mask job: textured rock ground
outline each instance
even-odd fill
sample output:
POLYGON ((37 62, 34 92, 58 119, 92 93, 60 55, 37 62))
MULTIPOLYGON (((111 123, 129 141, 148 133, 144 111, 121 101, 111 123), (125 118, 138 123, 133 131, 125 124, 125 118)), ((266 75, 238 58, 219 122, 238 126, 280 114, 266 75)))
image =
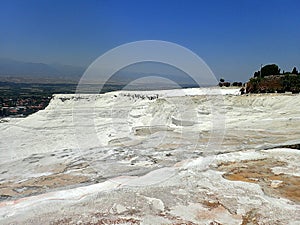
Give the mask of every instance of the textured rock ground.
POLYGON ((13 119, 7 122, 1 123, 0 158, 0 191, 1 195, 0 210, 0 224, 244 224, 300 224, 300 209, 299 204, 300 150, 296 148, 300 142, 300 96, 284 94, 247 95, 241 96, 227 95, 222 98, 222 103, 215 108, 203 91, 189 90, 183 94, 177 91, 165 91, 141 93, 126 92, 116 92, 103 95, 89 95, 78 97, 70 95, 57 95, 46 109, 23 119, 13 119), (223 126, 214 126, 214 111, 225 114, 223 126), (224 131, 224 137, 221 141, 216 139, 223 136, 224 131))

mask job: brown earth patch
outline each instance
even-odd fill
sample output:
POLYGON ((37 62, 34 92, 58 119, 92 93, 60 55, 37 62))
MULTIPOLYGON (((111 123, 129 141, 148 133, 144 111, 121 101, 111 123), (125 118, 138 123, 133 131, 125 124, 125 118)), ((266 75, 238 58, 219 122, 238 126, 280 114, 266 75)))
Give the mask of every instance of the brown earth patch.
POLYGON ((204 200, 206 201, 202 201, 201 204, 202 204, 206 207, 210 209, 210 210, 216 208, 220 206, 224 206, 218 201, 214 201, 204 200))
POLYGON ((43 176, 39 177, 30 179, 22 182, 17 183, 9 182, 1 183, 0 186, 0 195, 2 198, 17 197, 22 197, 31 195, 45 192, 47 190, 65 186, 73 185, 76 184, 86 182, 90 179, 89 178, 84 176, 80 176, 68 174, 51 174, 53 175, 43 176))
POLYGON ((273 197, 281 197, 286 198, 297 203, 300 203, 300 177, 284 174, 275 174, 272 172, 272 168, 277 167, 281 167, 286 166, 286 162, 278 161, 274 159, 266 158, 268 159, 254 160, 247 160, 239 162, 235 162, 223 163, 218 166, 218 170, 227 172, 222 176, 226 179, 234 181, 241 181, 246 182, 255 183, 259 184, 264 192, 269 195, 273 197))
POLYGON ((253 210, 248 212, 241 218, 243 218, 242 223, 241 225, 259 225, 258 220, 259 215, 257 215, 253 210))
POLYGON ((218 204, 212 207, 212 208, 207 211, 203 210, 199 211, 196 217, 197 219, 201 220, 205 219, 209 219, 213 221, 214 222, 218 222, 214 219, 220 215, 228 216, 232 217, 232 219, 240 220, 241 218, 241 216, 240 215, 232 214, 221 204, 217 203, 218 204))

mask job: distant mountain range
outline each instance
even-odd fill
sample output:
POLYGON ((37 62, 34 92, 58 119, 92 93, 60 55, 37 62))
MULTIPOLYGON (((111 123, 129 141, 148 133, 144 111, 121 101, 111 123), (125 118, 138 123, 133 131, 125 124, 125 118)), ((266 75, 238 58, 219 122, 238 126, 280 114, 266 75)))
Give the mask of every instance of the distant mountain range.
POLYGON ((47 64, 43 63, 25 62, 4 58, 0 58, 0 76, 2 79, 6 77, 12 77, 16 78, 17 77, 25 79, 47 79, 72 80, 77 81, 82 75, 85 70, 85 68, 77 66, 66 65, 58 64, 47 64))
MULTIPOLYGON (((4 58, 0 58, 0 82, 29 83, 77 83, 82 76, 86 68, 78 66, 65 65, 59 64, 50 64, 29 62, 25 62, 4 58)), ((129 71, 125 69, 119 71, 110 78, 107 84, 122 85, 126 85, 141 78, 150 76, 164 78, 166 79, 157 81, 152 78, 138 81, 134 86, 148 86, 153 85, 153 87, 161 85, 161 86, 176 87, 176 83, 182 86, 197 86, 195 82, 188 76, 185 73, 176 71, 176 69, 170 68, 162 70, 163 67, 154 64, 144 68, 129 71), (173 80, 173 85, 168 81, 173 80)))

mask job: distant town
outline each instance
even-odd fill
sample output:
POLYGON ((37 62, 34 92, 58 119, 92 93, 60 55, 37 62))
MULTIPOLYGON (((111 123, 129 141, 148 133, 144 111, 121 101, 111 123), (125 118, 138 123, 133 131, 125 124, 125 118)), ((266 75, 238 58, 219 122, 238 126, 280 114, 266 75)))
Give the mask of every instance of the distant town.
POLYGON ((33 97, 29 97, 9 98, 4 98, 0 97, 0 117, 6 117, 10 116, 19 117, 24 117, 37 111, 45 108, 48 104, 51 98, 52 97, 37 97, 31 96, 33 97))
POLYGON ((67 84, 30 84, 26 83, 4 82, 0 82, 0 89, 1 93, 0 100, 0 118, 7 117, 25 117, 40 110, 45 108, 49 103, 54 93, 74 93, 75 85, 67 84))

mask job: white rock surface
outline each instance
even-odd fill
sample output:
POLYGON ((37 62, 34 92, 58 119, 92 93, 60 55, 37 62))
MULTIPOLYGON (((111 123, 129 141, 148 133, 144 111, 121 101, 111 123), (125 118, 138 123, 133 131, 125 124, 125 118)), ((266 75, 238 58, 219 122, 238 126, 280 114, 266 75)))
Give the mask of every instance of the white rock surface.
MULTIPOLYGON (((0 124, 0 189, 3 193, 0 205, 0 224, 76 224, 107 219, 108 224, 120 223, 147 224, 172 224, 178 223, 203 224, 217 223, 226 224, 241 224, 247 216, 261 224, 299 224, 299 203, 282 197, 274 197, 265 192, 259 183, 227 180, 222 176, 225 172, 217 169, 220 164, 270 159, 286 164, 271 168, 272 173, 293 176, 300 176, 299 161, 300 157, 299 150, 282 148, 267 149, 282 145, 300 143, 300 95, 278 94, 239 96, 238 89, 187 89, 181 90, 139 92, 120 91, 100 95, 55 95, 47 108, 23 119, 11 119, 0 124), (18 193, 8 186, 26 184, 27 193, 22 185, 18 193), (87 181, 80 184, 75 182, 78 176, 86 177, 87 181), (216 95, 220 97, 222 104, 214 106, 216 95), (215 115, 224 116, 224 121, 214 121, 215 115), (33 182, 37 186, 28 188, 28 182, 33 182), (43 182, 51 177, 49 187, 43 182), (15 194, 8 199, 4 192, 15 194), (62 181, 54 179, 64 174, 62 181), (39 190, 31 195, 30 189, 39 190), (53 186, 56 181, 59 185, 53 186)), ((270 181, 270 187, 277 189, 281 187, 282 181, 270 181)))

